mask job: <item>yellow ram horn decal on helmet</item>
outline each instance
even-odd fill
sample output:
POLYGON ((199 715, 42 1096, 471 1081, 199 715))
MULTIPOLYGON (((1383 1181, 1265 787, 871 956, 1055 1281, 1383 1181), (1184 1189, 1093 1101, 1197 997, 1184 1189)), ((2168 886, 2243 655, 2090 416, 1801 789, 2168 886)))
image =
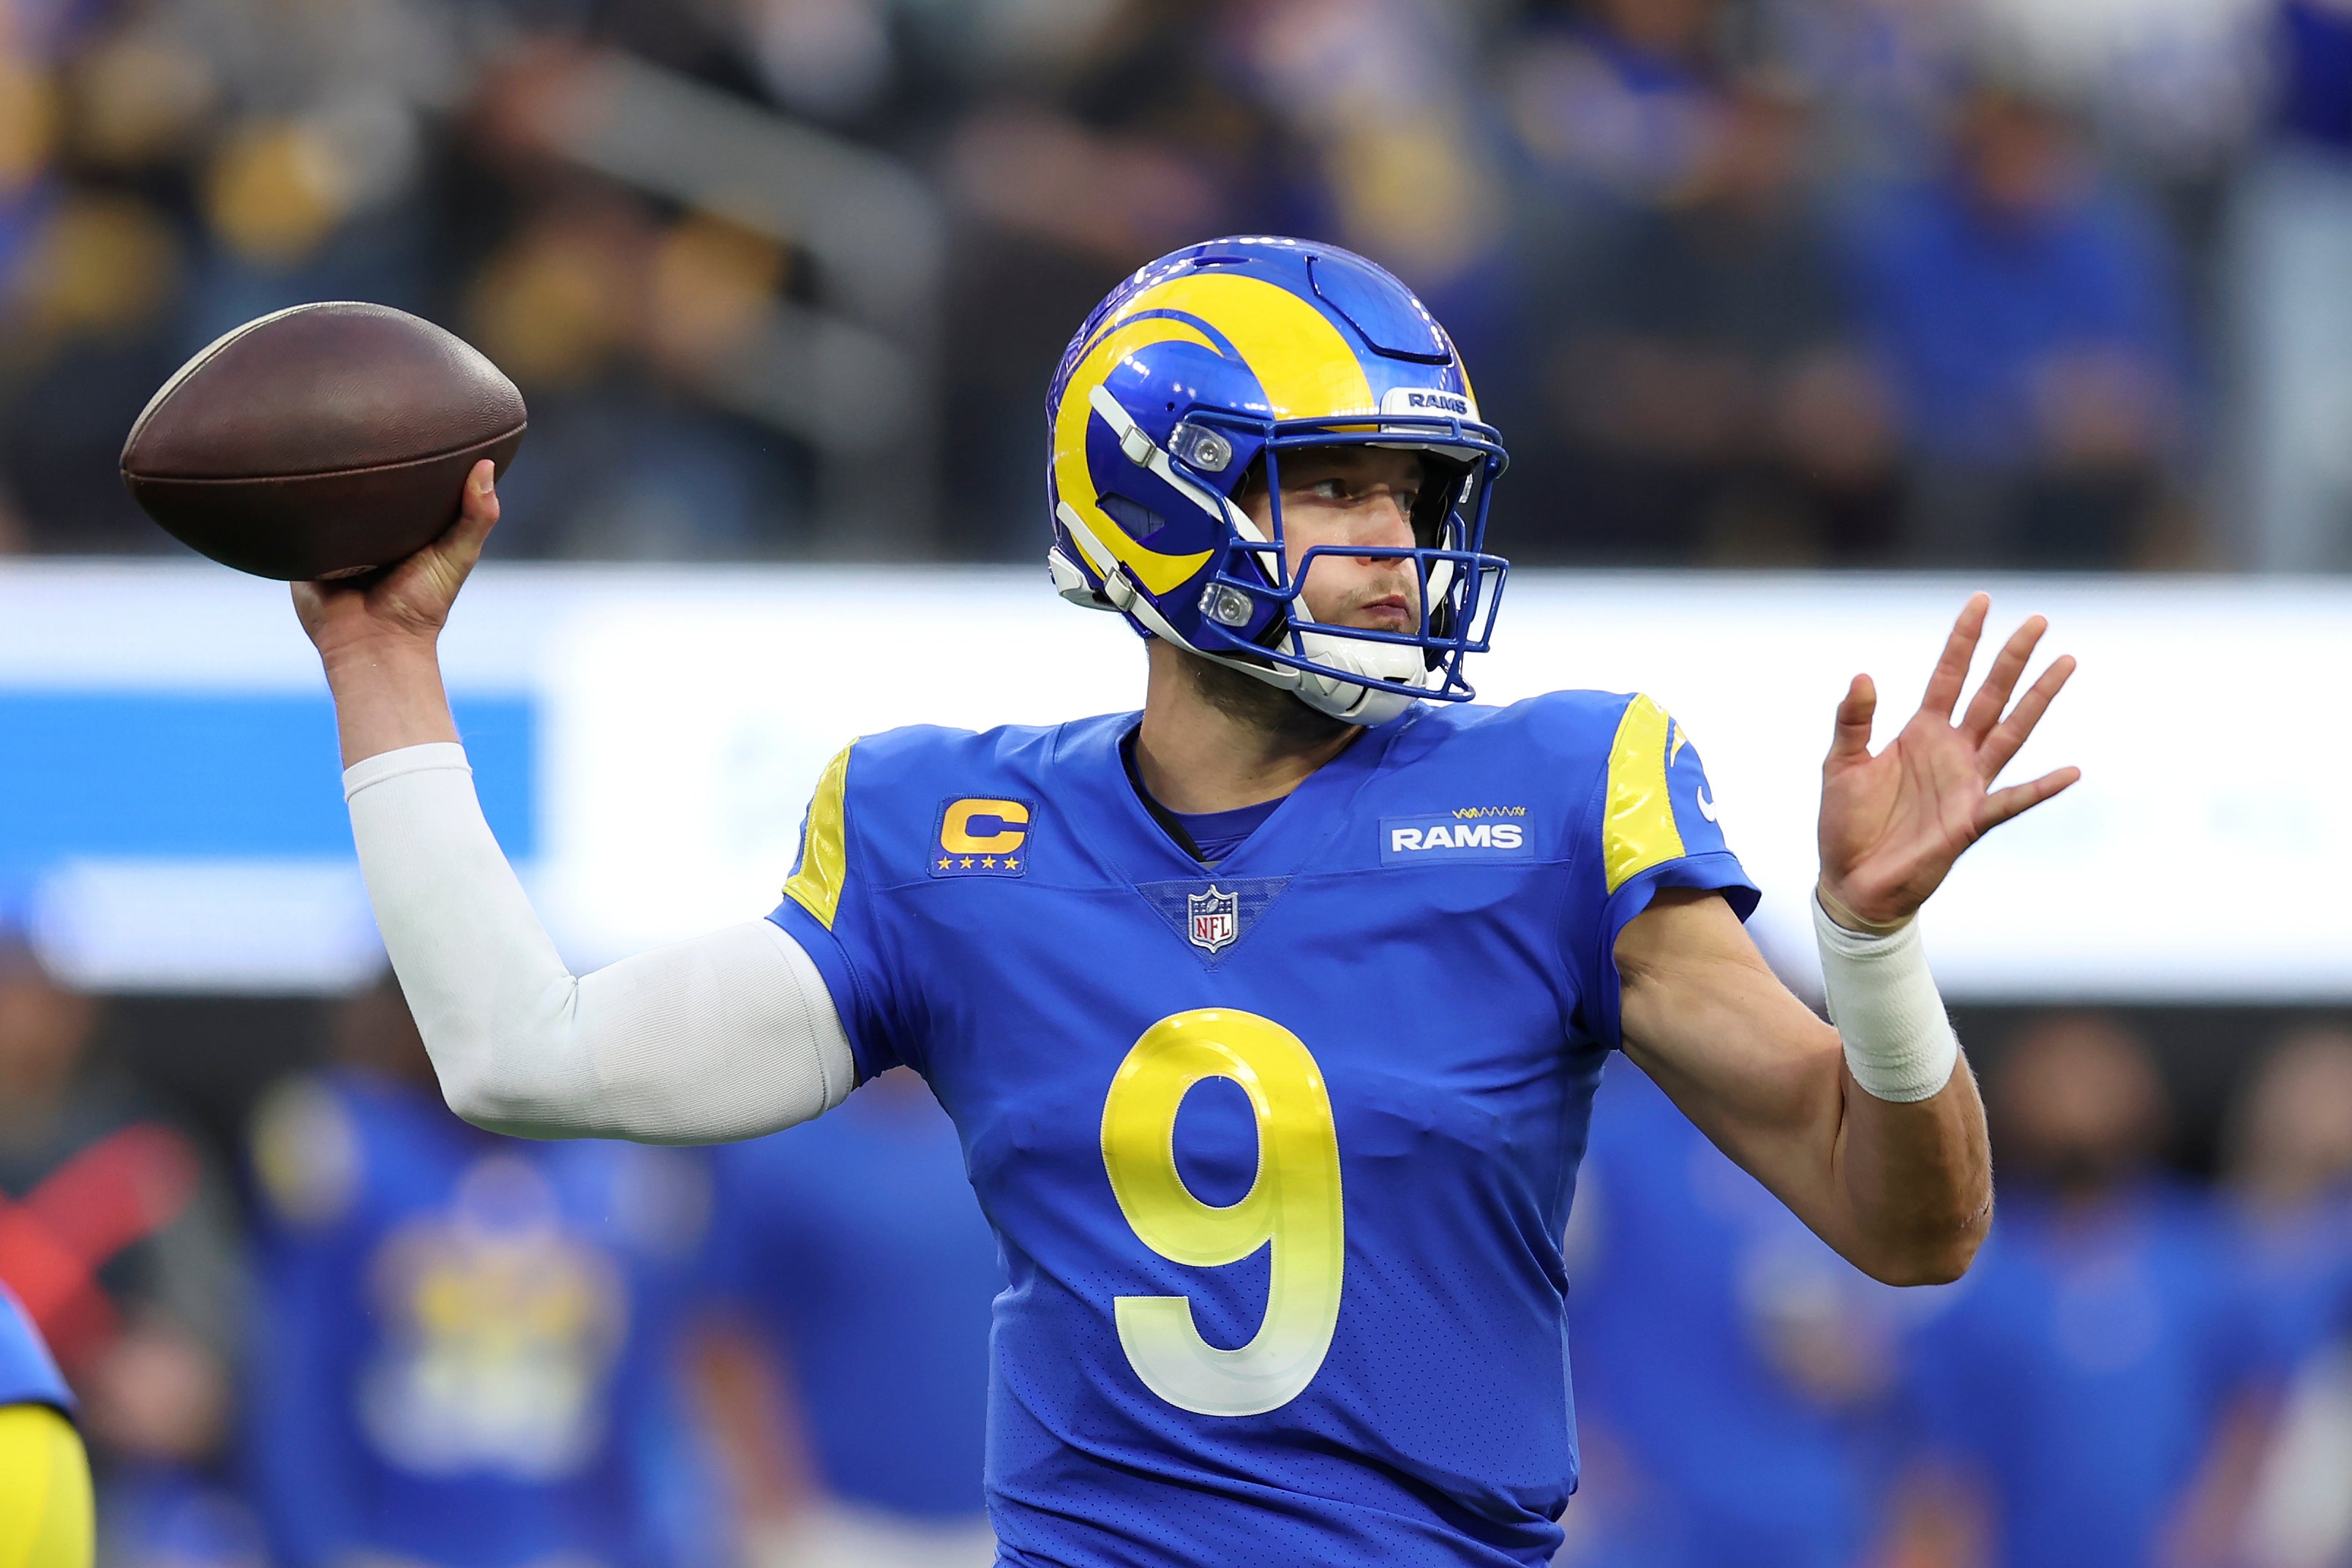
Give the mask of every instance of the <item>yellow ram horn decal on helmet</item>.
POLYGON ((1370 386, 1352 347, 1322 313, 1296 295, 1264 279, 1202 270, 1145 290, 1126 303, 1087 350, 1079 369, 1069 378, 1055 420, 1054 469, 1058 494, 1142 588, 1154 594, 1166 594, 1195 574, 1209 559, 1207 552, 1174 557, 1143 548, 1098 507, 1099 490, 1088 469, 1086 441, 1093 392, 1126 354, 1160 341, 1191 341, 1222 353, 1208 333, 1169 312, 1193 318, 1223 338, 1265 390, 1274 419, 1320 418, 1377 412, 1370 386))

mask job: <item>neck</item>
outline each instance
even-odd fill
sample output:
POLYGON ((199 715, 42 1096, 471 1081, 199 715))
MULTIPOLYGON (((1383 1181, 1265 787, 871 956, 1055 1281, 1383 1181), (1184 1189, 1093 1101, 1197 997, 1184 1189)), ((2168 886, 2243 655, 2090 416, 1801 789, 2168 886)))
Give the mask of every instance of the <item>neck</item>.
POLYGON ((1235 810, 1285 796, 1354 741, 1361 729, 1317 713, 1286 692, 1157 640, 1149 644, 1150 672, 1144 716, 1136 744, 1137 766, 1152 797, 1173 812, 1191 814, 1235 810))

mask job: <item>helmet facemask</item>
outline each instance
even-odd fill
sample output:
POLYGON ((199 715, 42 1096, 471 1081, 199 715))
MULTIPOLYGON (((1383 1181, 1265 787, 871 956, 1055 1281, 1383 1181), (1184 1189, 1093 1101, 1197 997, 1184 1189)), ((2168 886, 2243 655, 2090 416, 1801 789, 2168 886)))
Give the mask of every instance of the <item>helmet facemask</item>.
MULTIPOLYGON (((1500 447, 1458 420, 1389 416, 1378 423, 1282 421, 1235 433, 1230 446, 1258 449, 1247 476, 1192 476, 1215 479, 1235 540, 1202 593, 1200 628, 1184 646, 1291 693, 1318 712, 1355 724, 1382 723, 1425 696, 1455 701, 1474 695, 1461 670, 1465 655, 1486 649, 1506 563, 1480 551, 1491 479, 1504 464, 1500 447), (1281 473, 1283 454, 1345 444, 1418 452, 1423 462, 1423 483, 1410 514, 1412 545, 1312 545, 1292 568, 1281 473), (1421 623, 1411 632, 1340 625, 1315 620, 1304 596, 1314 561, 1323 556, 1410 560, 1415 576, 1421 623), (1263 481, 1267 520, 1262 527, 1235 498, 1263 481)), ((1180 452, 1205 444, 1189 434, 1237 421, 1197 413, 1170 444, 1180 452)))

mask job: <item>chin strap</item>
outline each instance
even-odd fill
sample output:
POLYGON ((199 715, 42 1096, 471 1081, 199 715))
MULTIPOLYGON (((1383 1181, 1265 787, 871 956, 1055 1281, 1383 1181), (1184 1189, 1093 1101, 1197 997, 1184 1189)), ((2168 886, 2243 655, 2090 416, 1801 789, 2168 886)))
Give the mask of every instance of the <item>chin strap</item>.
MULTIPOLYGON (((1296 652, 1318 664, 1372 678, 1413 685, 1425 685, 1430 674, 1420 649, 1398 644, 1360 642, 1314 631, 1294 633, 1296 652)), ((1362 685, 1331 674, 1292 671, 1299 679, 1289 690, 1307 706, 1345 722, 1370 727, 1398 716, 1420 699, 1414 696, 1362 685)))

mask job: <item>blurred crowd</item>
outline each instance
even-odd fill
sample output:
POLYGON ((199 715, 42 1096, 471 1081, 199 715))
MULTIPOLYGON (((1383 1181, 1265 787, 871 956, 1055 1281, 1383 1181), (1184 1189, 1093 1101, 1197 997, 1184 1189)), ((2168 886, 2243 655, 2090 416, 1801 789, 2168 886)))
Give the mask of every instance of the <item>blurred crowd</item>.
POLYGON ((979 1568, 995 1555, 981 1497, 990 1304, 1003 1282, 993 1239, 971 1194, 954 1130, 921 1082, 902 1070, 868 1082, 838 1112, 785 1136, 708 1150, 501 1138, 447 1112, 405 1004, 388 982, 336 1006, 320 1061, 262 1093, 226 1151, 93 1043, 98 1005, 55 984, 20 947, 0 943, 0 1281, 24 1302, 78 1393, 99 1479, 100 1568, 979 1568))
POLYGON ((1034 560, 1040 545, 1042 390, 1068 333, 1117 277, 1168 247, 1223 232, 1301 233, 1358 248, 1402 275, 1452 327, 1516 461, 1496 500, 1495 545, 1521 561, 2335 570, 2352 562, 2352 0, 0 0, 0 539, 46 552, 163 549, 120 488, 115 454, 145 397, 183 358, 246 318, 312 298, 364 298, 415 309, 471 337, 522 384, 534 413, 497 549, 514 557, 1034 560))
MULTIPOLYGON (((27 1303, 79 1390, 100 1473, 104 1568, 978 1568, 993 1558, 981 1491, 990 1307, 1003 1277, 951 1126, 919 1079, 894 1071, 808 1127, 714 1150, 514 1140, 477 1131, 445 1110, 407 1009, 388 983, 335 1005, 320 1059, 263 1092, 225 1151, 92 1044, 100 1006, 55 984, 19 948, 0 946, 0 1280, 27 1303)), ((1985 1052, 2000 1196, 1992 1238, 1961 1283, 1914 1291, 1877 1287, 1833 1256, 1621 1058, 1609 1065, 1566 1242, 1584 1485, 1565 1520, 1571 1568, 2352 1568, 2352 1030, 2303 1025, 2255 1052, 2227 1104, 2217 1181, 2180 1176, 2167 1072, 2117 1017, 2032 1015, 1985 1052)))

